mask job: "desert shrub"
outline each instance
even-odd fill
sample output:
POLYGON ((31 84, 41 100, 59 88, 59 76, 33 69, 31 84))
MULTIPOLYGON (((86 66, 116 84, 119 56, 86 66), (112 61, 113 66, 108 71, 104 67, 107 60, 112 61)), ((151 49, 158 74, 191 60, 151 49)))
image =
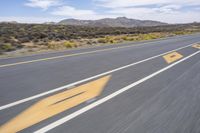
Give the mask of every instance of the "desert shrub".
MULTIPOLYGON (((96 38, 96 42, 101 43, 113 43, 121 41, 125 41, 146 40, 153 39, 163 37, 167 35, 179 35, 197 32, 200 31, 200 23, 183 24, 175 25, 156 26, 148 27, 135 27, 131 28, 113 27, 92 27, 78 26, 56 25, 34 24, 18 24, 4 23, 0 23, 0 41, 4 44, 11 44, 13 48, 19 48, 14 46, 13 46, 14 42, 19 44, 28 42, 32 42, 36 45, 46 43, 44 44, 50 47, 65 47, 62 43, 60 44, 49 44, 49 42, 57 42, 66 40, 83 39, 83 38, 88 39, 92 39, 96 38), (116 39, 113 35, 125 35, 116 39), (162 33, 162 35, 156 34, 158 33, 162 33)), ((67 42, 66 47, 72 47, 76 47, 76 45, 67 42)), ((2 46, 5 47, 10 47, 8 46, 2 46)), ((11 47, 7 49, 12 49, 11 47)))
POLYGON ((8 43, 3 43, 5 44, 0 44, 0 51, 7 52, 12 51, 16 49, 13 45, 12 47, 12 44, 8 43))
POLYGON ((130 36, 124 35, 122 38, 122 40, 127 41, 132 41, 136 40, 136 37, 132 36, 130 36))
POLYGON ((15 42, 16 43, 12 43, 12 46, 19 49, 24 47, 23 46, 23 45, 20 44, 15 42))
POLYGON ((161 35, 157 33, 158 34, 152 33, 148 33, 150 34, 144 34, 143 37, 144 40, 156 39, 162 37, 161 35))
POLYGON ((77 47, 77 44, 75 42, 71 41, 66 41, 62 44, 67 48, 72 48, 77 47))
POLYGON ((1 37, 0 36, 0 41, 6 43, 10 43, 10 38, 5 36, 1 37))
POLYGON ((91 45, 92 45, 92 41, 89 41, 89 39, 86 43, 86 44, 91 45))
POLYGON ((98 43, 115 43, 117 41, 113 38, 115 37, 107 36, 104 38, 102 38, 98 39, 98 43))
POLYGON ((39 38, 42 39, 47 37, 47 34, 43 32, 41 34, 40 32, 39 38))
POLYGON ((142 35, 140 35, 140 38, 143 40, 148 40, 152 39, 151 36, 152 35, 146 34, 142 35))
POLYGON ((176 35, 184 35, 186 33, 183 31, 178 31, 174 32, 176 35))
POLYGON ((19 38, 19 42, 22 43, 30 42, 29 38, 27 37, 21 37, 23 38, 19 38))
POLYGON ((100 38, 99 40, 98 38, 98 43, 107 43, 107 40, 104 38, 100 38))
POLYGON ((35 38, 31 41, 33 41, 35 43, 39 42, 39 40, 35 38))
POLYGON ((127 36, 123 36, 122 38, 125 42, 126 40, 127 42, 128 38, 127 36))
POLYGON ((116 30, 115 32, 114 30, 114 35, 120 35, 121 33, 121 31, 120 30, 116 30))
POLYGON ((106 42, 109 43, 115 43, 116 41, 115 42, 114 37, 110 36, 106 36, 106 42))
POLYGON ((58 49, 58 45, 54 43, 47 43, 47 47, 50 49, 58 49))
POLYGON ((107 36, 105 37, 106 43, 110 43, 112 38, 113 37, 107 36))

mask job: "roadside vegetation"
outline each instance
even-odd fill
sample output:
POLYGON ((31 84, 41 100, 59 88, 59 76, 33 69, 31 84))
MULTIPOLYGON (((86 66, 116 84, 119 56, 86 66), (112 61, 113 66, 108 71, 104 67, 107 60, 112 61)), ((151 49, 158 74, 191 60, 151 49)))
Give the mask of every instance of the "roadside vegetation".
POLYGON ((111 44, 115 44, 123 42, 131 41, 135 41, 148 40, 162 38, 171 36, 189 34, 197 32, 200 32, 200 23, 196 23, 175 25, 170 25, 150 27, 146 27, 124 28, 120 27, 116 28, 112 27, 92 27, 74 26, 56 25, 34 24, 20 24, 4 23, 0 23, 0 54, 9 53, 7 52, 20 50, 24 52, 30 52, 51 50, 64 49, 80 47, 94 45, 111 44))

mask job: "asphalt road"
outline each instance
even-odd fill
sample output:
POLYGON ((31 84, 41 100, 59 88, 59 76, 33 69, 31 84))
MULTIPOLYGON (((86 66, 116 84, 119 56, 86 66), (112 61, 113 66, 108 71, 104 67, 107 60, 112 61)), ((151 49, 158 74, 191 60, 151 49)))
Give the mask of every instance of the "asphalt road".
POLYGON ((78 49, 52 53, 5 59, 0 59, 0 133, 9 132, 14 132, 17 127, 21 133, 37 132, 64 133, 200 133, 200 52, 199 45, 196 46, 200 40, 200 34, 195 34, 189 35, 173 37, 165 39, 125 44, 78 49), (104 82, 105 86, 102 87, 102 92, 89 99, 91 93, 87 94, 87 87, 81 87, 87 84, 91 84, 95 79, 98 83, 94 83, 88 88, 97 89, 104 82), (28 108, 32 108, 35 103, 39 103, 39 106, 30 111, 25 115, 27 119, 30 117, 30 121, 16 116, 28 108), (35 119, 39 119, 40 115, 40 120, 26 127, 21 126, 26 125, 35 119), (55 96, 56 103, 48 104, 53 101, 47 99, 51 96, 55 96), (60 112, 43 120, 42 117, 47 116, 53 112, 60 112), (62 92, 66 92, 69 96, 59 100, 62 96, 62 92), (105 82, 100 79, 109 75, 111 77, 105 82), (6 124, 10 122, 11 124, 7 128, 6 124), (64 111, 59 111, 65 107, 64 111), (75 91, 77 87, 78 92, 75 91))

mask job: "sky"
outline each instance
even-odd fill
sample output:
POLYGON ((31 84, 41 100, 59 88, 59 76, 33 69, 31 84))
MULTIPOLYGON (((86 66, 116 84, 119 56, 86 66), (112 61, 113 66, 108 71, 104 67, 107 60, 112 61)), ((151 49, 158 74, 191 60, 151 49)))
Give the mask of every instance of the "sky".
POLYGON ((15 21, 25 23, 35 23, 54 22, 58 22, 61 20, 71 18, 89 20, 93 20, 105 18, 109 18, 124 17, 143 20, 153 20, 165 22, 170 23, 179 23, 200 22, 200 0, 0 0, 0 21, 15 21))

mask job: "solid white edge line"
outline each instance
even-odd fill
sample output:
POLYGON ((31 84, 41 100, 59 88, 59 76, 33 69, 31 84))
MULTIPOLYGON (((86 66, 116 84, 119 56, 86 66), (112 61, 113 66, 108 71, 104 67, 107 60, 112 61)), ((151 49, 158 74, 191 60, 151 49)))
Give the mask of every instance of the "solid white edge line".
POLYGON ((17 105, 24 103, 28 101, 30 101, 34 99, 39 98, 43 96, 47 96, 46 95, 54 93, 68 88, 73 86, 77 86, 79 84, 92 80, 96 78, 98 78, 102 76, 104 76, 111 73, 127 68, 150 60, 166 54, 174 51, 180 50, 193 45, 199 42, 194 42, 196 43, 193 43, 189 45, 175 49, 158 55, 154 56, 151 57, 134 63, 126 65, 122 67, 117 68, 103 73, 90 77, 76 82, 72 83, 69 84, 58 88, 53 89, 49 91, 44 92, 30 97, 19 100, 2 106, 0 106, 0 111, 17 105))
POLYGON ((190 58, 199 53, 200 53, 200 51, 198 51, 194 53, 174 63, 152 74, 137 81, 117 91, 97 101, 75 112, 60 119, 40 129, 34 132, 35 133, 44 133, 60 125, 61 125, 66 122, 78 116, 95 107, 111 99, 128 90, 129 90, 134 87, 146 81, 151 78, 152 78, 157 75, 165 71, 182 62, 190 58))

